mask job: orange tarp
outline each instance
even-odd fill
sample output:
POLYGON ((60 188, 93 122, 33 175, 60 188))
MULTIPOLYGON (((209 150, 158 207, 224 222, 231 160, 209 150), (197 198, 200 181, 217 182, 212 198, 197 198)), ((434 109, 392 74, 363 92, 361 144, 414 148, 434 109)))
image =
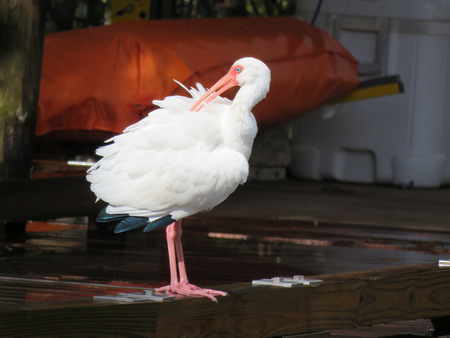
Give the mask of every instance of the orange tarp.
POLYGON ((51 34, 46 37, 45 43, 39 104, 39 115, 36 134, 43 135, 53 131, 93 130, 119 133, 127 126, 139 120, 154 108, 152 100, 175 94, 188 95, 172 79, 176 79, 190 87, 199 81, 207 88, 222 77, 234 61, 245 56, 253 56, 265 62, 272 71, 271 89, 266 99, 255 107, 254 112, 260 127, 289 120, 308 112, 320 105, 348 93, 359 83, 356 61, 340 44, 323 31, 299 20, 288 18, 232 18, 227 19, 166 20, 124 23, 101 27, 51 34))

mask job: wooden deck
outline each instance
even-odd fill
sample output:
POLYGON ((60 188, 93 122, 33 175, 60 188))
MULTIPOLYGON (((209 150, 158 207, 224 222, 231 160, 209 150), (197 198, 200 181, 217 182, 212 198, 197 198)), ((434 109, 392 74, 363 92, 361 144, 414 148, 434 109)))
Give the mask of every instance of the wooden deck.
MULTIPOLYGON (((181 299, 165 303, 114 304, 94 301, 93 296, 160 286, 168 282, 168 267, 163 230, 147 234, 138 231, 116 236, 105 228, 89 227, 85 219, 67 224, 51 224, 46 227, 38 223, 29 223, 26 240, 3 242, 3 254, 0 260, 0 333, 4 336, 74 336, 221 337, 273 337, 314 332, 323 336, 383 336, 418 331, 422 335, 431 335, 429 318, 450 317, 450 268, 438 268, 438 260, 450 258, 450 189, 420 190, 403 190, 399 188, 324 182, 287 181, 274 183, 249 182, 213 211, 190 218, 184 222, 184 242, 188 272, 193 283, 226 290, 231 296, 219 299, 218 305, 206 299, 181 299), (325 283, 315 287, 307 286, 291 289, 251 286, 252 279, 299 275, 320 277, 325 283), (389 326, 366 327, 378 323, 394 323, 389 326)), ((83 177, 32 182, 32 186, 22 182, 0 183, 0 199, 6 208, 0 210, 0 219, 40 219, 55 216, 79 216, 95 213, 100 206, 95 205, 83 177)))
MULTIPOLYGON (((450 278, 450 269, 428 265, 419 267, 340 275, 322 276, 324 284, 313 287, 299 287, 291 289, 264 287, 252 287, 247 283, 229 285, 220 287, 229 293, 228 297, 221 298, 217 304, 205 299, 186 299, 161 303, 151 302, 132 304, 114 304, 95 302, 88 298, 70 301, 28 302, 20 306, 16 304, 0 311, 0 331, 6 336, 84 336, 109 336, 206 337, 269 337, 366 325, 410 319, 450 315, 450 299, 448 295, 448 282, 450 278)), ((37 290, 49 285, 36 280, 29 288, 37 290)), ((64 283, 54 283, 62 288, 64 283)), ((82 289, 82 282, 77 286, 82 289)))

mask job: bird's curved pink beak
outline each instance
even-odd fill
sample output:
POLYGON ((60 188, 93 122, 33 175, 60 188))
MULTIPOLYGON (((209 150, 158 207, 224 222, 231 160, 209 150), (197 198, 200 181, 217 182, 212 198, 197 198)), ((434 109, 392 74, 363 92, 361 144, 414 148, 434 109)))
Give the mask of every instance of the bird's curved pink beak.
POLYGON ((233 73, 233 69, 229 69, 231 70, 215 84, 203 95, 202 95, 189 110, 197 112, 205 106, 204 105, 208 103, 221 94, 231 88, 238 85, 235 74, 233 73))

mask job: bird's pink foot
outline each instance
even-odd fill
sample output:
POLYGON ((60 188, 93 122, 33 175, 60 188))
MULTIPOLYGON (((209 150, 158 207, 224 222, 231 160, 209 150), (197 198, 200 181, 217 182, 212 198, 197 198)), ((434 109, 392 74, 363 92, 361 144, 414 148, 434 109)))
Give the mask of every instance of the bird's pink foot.
POLYGON ((157 292, 163 292, 172 295, 196 296, 197 296, 210 298, 213 301, 217 302, 216 296, 227 296, 227 293, 222 291, 210 289, 204 289, 188 283, 182 282, 174 285, 170 285, 162 287, 156 289, 157 292))

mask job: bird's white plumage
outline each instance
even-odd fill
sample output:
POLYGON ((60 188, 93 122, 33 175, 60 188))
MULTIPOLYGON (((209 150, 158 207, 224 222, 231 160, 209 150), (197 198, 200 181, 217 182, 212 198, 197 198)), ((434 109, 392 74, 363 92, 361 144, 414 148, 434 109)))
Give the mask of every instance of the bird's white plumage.
MULTIPOLYGON (((257 129, 255 120, 250 111, 255 102, 237 98, 244 88, 243 86, 233 101, 217 97, 198 112, 189 111, 195 101, 205 93, 205 89, 197 83, 197 88, 188 90, 192 97, 170 96, 161 101, 154 101, 160 108, 149 113, 147 117, 125 129, 123 133, 107 141, 107 145, 98 149, 97 154, 102 157, 88 172, 87 178, 91 185, 92 191, 109 205, 106 211, 111 214, 125 214, 148 217, 151 221, 169 214, 176 220, 212 208, 227 198, 238 186, 246 181, 248 174, 248 159, 257 129)), ((254 59, 246 58, 236 61, 244 64, 244 69, 251 68, 254 59)), ((270 81, 270 71, 261 61, 255 60, 264 66, 266 81, 270 81)), ((263 89, 260 100, 264 97, 268 89, 263 89)), ((242 73, 242 82, 247 81, 242 73)))

